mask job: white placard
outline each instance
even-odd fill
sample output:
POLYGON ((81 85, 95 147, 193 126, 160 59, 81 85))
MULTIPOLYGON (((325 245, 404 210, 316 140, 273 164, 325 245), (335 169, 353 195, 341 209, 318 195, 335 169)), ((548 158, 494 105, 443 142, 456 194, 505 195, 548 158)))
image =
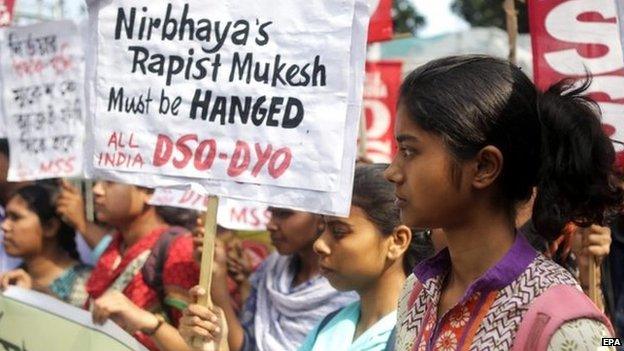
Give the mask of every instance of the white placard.
POLYGON ((80 35, 75 24, 70 21, 57 21, 22 27, 11 27, 2 31, 0 52, 2 76, 4 115, 10 147, 10 165, 8 177, 9 181, 18 181, 48 178, 76 176, 82 174, 84 127, 84 52, 80 35))
POLYGON ((70 305, 51 296, 36 291, 24 289, 12 286, 0 293, 0 345, 4 346, 4 350, 51 350, 76 351, 80 350, 109 351, 148 351, 144 346, 117 325, 111 321, 107 321, 104 325, 95 325, 92 321, 92 316, 90 312, 70 305))
POLYGON ((266 230, 271 216, 267 206, 260 203, 245 201, 241 201, 225 198, 220 198, 217 222, 220 226, 234 230, 246 230, 251 231, 266 230))
POLYGON ((623 52, 624 50, 624 0, 615 0, 616 2, 617 9, 618 13, 618 18, 620 38, 622 46, 623 52))
POLYGON ((126 1, 114 0, 99 10, 97 74, 96 88, 95 151, 93 162, 96 168, 192 178, 232 181, 325 191, 337 191, 344 149, 336 140, 343 140, 348 105, 349 70, 354 0, 291 2, 272 0, 237 1, 205 0, 150 2, 143 0, 126 1))
MULTIPOLYGON (((210 194, 245 200, 253 200, 277 207, 284 207, 313 212, 344 216, 348 214, 350 205, 354 166, 356 154, 355 143, 357 135, 357 127, 361 112, 366 38, 368 22, 368 6, 365 0, 356 0, 350 29, 352 37, 349 44, 349 54, 346 125, 343 138, 333 141, 331 145, 341 147, 344 151, 341 157, 338 187, 335 191, 318 191, 306 189, 306 184, 314 174, 309 173, 297 180, 303 184, 302 188, 293 188, 271 185, 264 185, 227 181, 193 179, 162 174, 140 174, 133 172, 93 167, 89 164, 85 169, 87 177, 99 177, 152 187, 187 185, 191 183, 201 184, 210 194)), ((95 83, 100 81, 100 73, 96 69, 97 65, 96 58, 100 48, 95 46, 90 49, 87 65, 89 68, 87 85, 88 89, 87 96, 95 97, 96 93, 95 83)), ((91 23, 90 34, 91 41, 97 39, 100 19, 97 15, 98 6, 107 6, 96 1, 90 8, 91 23)), ((96 123, 100 115, 96 112, 96 99, 92 97, 89 102, 91 120, 87 124, 92 134, 101 133, 99 129, 93 127, 91 123, 96 123)), ((89 151, 98 147, 89 142, 86 147, 89 151)), ((126 140, 130 141, 127 133, 126 140)))
MULTIPOLYGON (((225 198, 220 198, 218 211, 217 222, 220 226, 234 230, 265 230, 270 217, 267 205, 249 201, 242 201, 225 198)), ((206 210, 207 206, 208 196, 203 188, 191 186, 185 189, 179 188, 156 188, 148 204, 159 206, 168 206, 185 208, 202 212, 206 210)))

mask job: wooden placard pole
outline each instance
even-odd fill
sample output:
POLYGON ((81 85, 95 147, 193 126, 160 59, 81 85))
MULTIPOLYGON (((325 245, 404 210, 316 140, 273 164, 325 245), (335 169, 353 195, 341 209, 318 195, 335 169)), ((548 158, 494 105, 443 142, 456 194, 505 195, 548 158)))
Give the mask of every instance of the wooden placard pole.
MULTIPOLYGON (((589 298, 593 301, 596 306, 600 309, 604 308, 604 303, 602 300, 602 295, 600 292, 600 283, 601 275, 600 268, 598 264, 596 256, 595 256, 588 252, 587 279, 587 290, 586 292, 589 298)), ((588 245, 589 237, 591 231, 589 227, 582 229, 582 246, 588 245)), ((581 276, 583 273, 581 270, 581 276)))
POLYGON ((363 106, 360 120, 358 138, 358 157, 364 159, 366 158, 367 150, 367 144, 366 121, 366 116, 364 107, 363 106))
POLYGON ((589 254, 589 281, 588 294, 590 298, 597 306, 601 307, 603 304, 601 300, 601 296, 599 292, 599 269, 594 255, 589 254))
POLYGON ((511 63, 516 64, 517 58, 517 47, 518 25, 518 20, 517 13, 515 5, 515 0, 504 0, 503 7, 504 11, 506 15, 506 26, 508 35, 509 45, 509 53, 508 58, 511 63))
MULTIPOLYGON (((215 243, 217 228, 218 197, 214 196, 208 196, 207 207, 204 218, 204 233, 201 259, 199 285, 206 291, 206 294, 198 299, 197 304, 202 306, 211 308, 213 305, 210 294, 212 281, 212 269, 214 257, 215 243)), ((215 350, 214 342, 204 347, 204 343, 201 339, 197 338, 193 340, 193 346, 197 348, 203 348, 203 350, 215 350)))
POLYGON ((204 224, 205 228, 203 240, 203 245, 201 261, 201 266, 199 284, 207 292, 197 303, 206 307, 212 307, 212 302, 210 298, 211 285, 212 281, 212 268, 214 256, 214 250, 217 228, 217 219, 218 197, 214 196, 208 196, 207 208, 204 219, 204 224))
POLYGON ((85 187, 85 205, 86 215, 87 221, 94 223, 95 222, 94 205, 93 185, 93 181, 89 179, 84 181, 85 187))
MULTIPOLYGON (((579 272, 579 282, 583 287, 583 291, 594 303, 599 309, 605 308, 600 291, 601 272, 596 257, 589 252, 587 256, 587 261, 581 260, 577 257, 579 272)), ((590 227, 585 227, 585 228, 576 226, 575 224, 569 223, 562 231, 562 237, 568 234, 571 235, 572 246, 579 250, 588 245, 590 227), (580 247, 578 246, 576 235, 581 235, 580 247)))

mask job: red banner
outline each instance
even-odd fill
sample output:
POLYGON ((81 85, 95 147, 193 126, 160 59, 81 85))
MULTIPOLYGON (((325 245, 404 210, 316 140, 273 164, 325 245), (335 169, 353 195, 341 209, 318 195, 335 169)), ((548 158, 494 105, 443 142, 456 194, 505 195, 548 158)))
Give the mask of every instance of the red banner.
MULTIPOLYGON (((617 10, 614 0, 529 0, 528 5, 533 51, 534 79, 539 88, 544 89, 563 78, 570 77, 584 77, 587 71, 592 74, 593 80, 589 92, 592 98, 597 101, 602 111, 605 130, 612 139, 624 142, 624 59, 618 32, 617 10)), ((616 143, 619 165, 624 166, 624 147, 616 143)))
POLYGON ((393 37, 392 6, 392 0, 370 0, 370 9, 373 11, 370 19, 368 34, 368 43, 389 40, 393 37))
POLYGON ((0 0, 0 27, 3 27, 10 26, 12 22, 13 17, 13 13, 15 0, 0 0))
POLYGON ((364 107, 366 122, 366 136, 367 134, 366 153, 367 157, 374 162, 380 162, 389 163, 396 152, 396 142, 394 138, 394 127, 396 115, 396 107, 398 100, 399 89, 402 77, 402 63, 394 61, 366 62, 366 77, 364 91, 364 107))

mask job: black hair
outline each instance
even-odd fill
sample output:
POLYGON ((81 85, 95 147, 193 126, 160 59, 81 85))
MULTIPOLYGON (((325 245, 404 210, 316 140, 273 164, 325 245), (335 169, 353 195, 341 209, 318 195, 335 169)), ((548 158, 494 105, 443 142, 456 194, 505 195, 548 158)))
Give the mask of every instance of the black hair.
POLYGON ((9 155, 9 150, 8 139, 6 138, 0 138, 0 153, 5 155, 8 159, 9 155))
POLYGON ((194 210, 184 208, 180 208, 167 206, 155 206, 155 210, 158 216, 169 225, 174 226, 178 226, 183 227, 193 232, 197 224, 197 219, 199 215, 199 212, 194 210))
MULTIPOLYGON (((394 189, 393 184, 384 178, 383 172, 389 166, 386 164, 358 164, 355 168, 355 172, 352 201, 351 204, 360 208, 364 211, 367 217, 375 226, 381 235, 387 236, 391 235, 396 227, 400 225, 400 210, 395 202, 394 189)), ((404 256, 403 268, 405 272, 409 274, 418 263, 433 253, 433 246, 429 237, 417 235, 418 230, 412 230, 413 233, 411 242, 404 256)))
POLYGON ((590 85, 589 79, 579 86, 568 80, 561 81, 542 93, 519 68, 507 61, 489 56, 468 55, 448 57, 432 61, 418 68, 408 75, 400 89, 399 105, 406 110, 410 118, 424 130, 439 135, 457 162, 472 158, 485 146, 492 145, 500 150, 504 158, 503 167, 499 180, 501 188, 500 199, 513 216, 516 204, 529 199, 533 187, 538 187, 533 209, 533 221, 539 234, 550 240, 558 235, 566 223, 571 222, 584 226, 594 223, 603 224, 606 214, 617 211, 622 204, 623 192, 616 184, 613 165, 615 158, 613 146, 601 128, 599 108, 587 97, 582 95, 590 85))
POLYGON ((58 216, 56 210, 56 201, 59 189, 58 186, 53 186, 50 184, 37 184, 20 187, 13 196, 18 196, 25 201, 29 210, 35 213, 38 217, 42 226, 48 225, 53 219, 57 219, 60 225, 56 234, 56 238, 59 246, 67 252, 72 259, 80 260, 75 241, 75 230, 58 216))

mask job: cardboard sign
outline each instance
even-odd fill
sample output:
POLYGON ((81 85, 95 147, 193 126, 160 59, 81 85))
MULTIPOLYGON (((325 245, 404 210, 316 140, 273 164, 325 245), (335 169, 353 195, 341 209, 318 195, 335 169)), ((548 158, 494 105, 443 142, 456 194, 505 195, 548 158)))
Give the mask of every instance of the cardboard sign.
POLYGON ((9 26, 11 25, 13 18, 13 12, 14 8, 15 0, 0 0, 0 27, 4 27, 9 26))
POLYGON ((370 0, 370 6, 371 16, 368 33, 368 43, 390 40, 393 36, 392 6, 392 0, 370 0))
MULTIPOLYGON (((10 26, 13 18, 14 0, 0 0, 0 27, 10 26)), ((6 122, 3 113, 2 103, 0 100, 0 138, 7 138, 6 126, 6 122)), ((0 87, 1 85, 1 79, 0 81, 0 87)))
POLYGON ((366 78, 364 90, 364 107, 366 122, 366 156, 375 163, 390 163, 396 153, 396 142, 394 136, 394 129, 399 92, 402 76, 402 63, 397 61, 366 62, 366 78))
POLYGON ((624 0, 616 0, 616 4, 618 12, 618 21, 620 32, 620 37, 623 50, 624 48, 624 0))
MULTIPOLYGON (((258 201, 275 206, 338 215, 348 214, 356 149, 355 144, 361 104, 368 10, 365 1, 324 1, 284 6, 282 2, 264 0, 244 6, 227 6, 228 2, 190 2, 187 18, 193 17, 196 30, 199 23, 216 28, 219 21, 221 37, 226 26, 250 24, 250 33, 245 45, 240 34, 235 39, 232 31, 219 45, 213 33, 209 41, 188 40, 190 31, 186 30, 181 42, 162 40, 162 28, 152 34, 153 43, 139 38, 136 27, 132 39, 128 39, 126 21, 120 23, 120 40, 115 39, 114 29, 118 15, 131 13, 134 7, 136 16, 159 13, 163 22, 168 16, 184 16, 186 5, 166 3, 143 10, 141 1, 108 4, 98 3, 89 9, 93 18, 89 38, 101 40, 90 52, 88 93, 91 119, 87 124, 96 142, 87 146, 93 153, 93 168, 87 169, 87 174, 151 187, 199 184, 212 194, 232 198, 258 201), (137 61, 135 75, 132 71, 135 51, 129 52, 129 42, 138 41, 149 50, 175 51, 187 58, 192 53, 196 60, 221 57, 215 83, 210 76, 198 81, 190 72, 186 81, 186 69, 168 78, 167 67, 161 76, 146 69, 145 76, 137 61), (325 80, 325 85, 313 84, 313 79, 296 78, 302 85, 294 87, 282 84, 280 79, 266 83, 261 76, 239 79, 241 53, 252 53, 255 60, 268 57, 270 62, 280 56, 280 65, 287 73, 291 62, 299 66, 289 71, 301 73, 307 61, 311 70, 317 57, 317 71, 325 80), (239 109, 239 103, 257 101, 247 92, 255 92, 269 100, 277 96, 299 98, 306 113, 297 126, 290 128, 289 119, 279 118, 275 109, 272 119, 267 116, 255 123, 250 113, 244 124, 246 112, 239 109), (119 90, 111 98, 111 82, 119 82, 123 74, 124 94, 162 86, 158 92, 150 94, 150 112, 133 114, 112 109, 119 90), (173 98, 165 115, 160 114, 163 89, 168 94, 190 91, 192 96, 179 99, 173 116, 173 98), (211 101, 205 120, 201 115, 202 109, 195 103, 195 119, 190 117, 195 93, 200 90, 198 99, 205 102, 206 90, 210 90, 211 101), (217 113, 211 120, 212 109, 237 99, 232 124, 229 113, 223 120, 217 113), (336 17, 311 16, 322 9, 340 7, 346 10, 336 17), (263 30, 268 36, 266 45, 261 39, 260 25, 269 22, 263 30), (285 150, 274 156, 282 147, 289 147, 292 157, 288 158, 285 150), (302 41, 310 43, 304 50, 299 46, 302 41), (236 72, 231 83, 229 79, 232 68, 236 72), (217 96, 227 97, 214 105, 217 96), (220 85, 221 73, 227 80, 220 85), (114 66, 115 59, 125 63, 114 66), (111 111, 106 111, 111 100, 111 111), (250 97, 238 99, 231 96, 250 97)), ((143 106, 147 107, 147 95, 143 94, 143 106)), ((280 111, 287 112, 284 104, 280 111)))
POLYGON ((276 0, 249 1, 242 7, 239 1, 213 1, 159 2, 115 0, 100 10, 96 92, 95 147, 94 166, 103 169, 271 185, 334 192, 338 187, 343 148, 334 142, 344 138, 348 99, 350 48, 355 0, 284 3, 276 0), (326 16, 327 10, 335 15, 326 16))
MULTIPOLYGON (((220 198, 217 219, 217 223, 223 227, 234 230, 246 230, 251 231, 266 230, 266 226, 270 218, 270 214, 267 206, 262 204, 248 201, 241 201, 225 198, 220 198)), ((185 189, 175 188, 156 188, 149 202, 151 205, 160 206, 168 206, 185 208, 202 212, 206 211, 208 196, 203 189, 198 189, 190 187, 185 189)))
POLYGON ((242 230, 253 231, 266 230, 271 215, 267 206, 258 203, 243 201, 238 201, 225 198, 220 199, 217 223, 223 227, 234 230, 242 230))
MULTIPOLYGON (((592 98, 597 101, 602 111, 602 119, 605 131, 613 139, 624 142, 624 58, 618 30, 616 3, 612 0, 604 0, 544 1, 534 0, 528 2, 534 61, 534 78, 537 85, 543 89, 566 77, 584 77, 588 71, 593 77, 589 92, 592 98)), ((614 144, 620 160, 624 155, 624 147, 619 144, 614 144)))
POLYGON ((148 351, 140 343, 112 322, 108 322, 103 326, 95 326, 91 320, 91 313, 65 303, 50 296, 34 291, 11 287, 0 294, 0 349, 12 351, 82 351, 86 350, 97 351, 148 351))
POLYGON ((84 126, 84 53, 81 38, 75 24, 69 21, 58 21, 22 27, 11 27, 2 32, 0 52, 3 87, 2 101, 4 106, 6 127, 10 146, 10 167, 8 177, 9 181, 18 181, 48 178, 77 176, 82 173, 84 126))

